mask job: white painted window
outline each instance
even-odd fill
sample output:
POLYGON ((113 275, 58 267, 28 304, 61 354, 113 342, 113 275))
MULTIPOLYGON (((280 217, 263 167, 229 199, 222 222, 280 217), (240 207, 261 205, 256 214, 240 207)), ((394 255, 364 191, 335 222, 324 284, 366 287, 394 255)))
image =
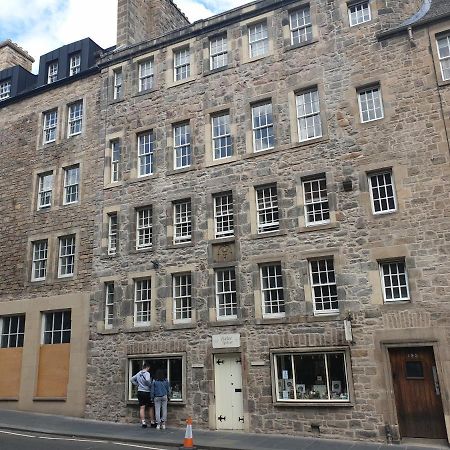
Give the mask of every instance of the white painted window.
POLYGON ((114 99, 118 99, 122 97, 123 81, 123 73, 121 68, 119 69, 115 69, 113 72, 113 84, 114 82, 113 89, 113 97, 114 99))
POLYGON ((58 80, 58 63, 57 61, 53 61, 55 62, 51 62, 48 66, 47 73, 47 84, 50 84, 58 80))
POLYGON ((222 238, 227 237, 234 236, 234 226, 233 203, 233 198, 231 193, 224 194, 218 194, 214 196, 214 216, 215 238, 222 238))
POLYGON ((368 22, 371 20, 371 16, 370 1, 366 0, 367 1, 362 1, 351 4, 348 6, 348 10, 350 26, 354 26, 358 25, 362 23, 368 22))
POLYGON ((309 5, 308 5, 290 13, 289 18, 290 23, 291 41, 291 45, 297 45, 303 43, 308 42, 312 40, 312 25, 311 20, 310 9, 309 5))
POLYGON ((69 105, 68 124, 68 136, 71 136, 79 134, 82 132, 83 112, 83 103, 81 100, 69 105))
POLYGON ((53 142, 56 140, 56 131, 57 127, 58 115, 57 110, 55 110, 44 113, 43 134, 43 143, 45 144, 53 142))
POLYGON ((212 130, 213 152, 213 156, 215 160, 220 159, 231 157, 233 153, 231 133, 230 126, 230 117, 229 113, 223 113, 216 115, 212 116, 212 130))
POLYGON ((276 186, 271 186, 259 187, 255 189, 256 195, 257 217, 257 226, 259 234, 267 232, 279 230, 279 214, 277 192, 276 186))
POLYGON ((282 273, 281 264, 276 263, 274 264, 266 264, 260 266, 261 295, 262 299, 262 311, 264 317, 271 316, 285 316, 285 306, 282 273))
POLYGON ((346 359, 346 354, 342 350, 334 352, 314 352, 282 353, 273 355, 274 361, 275 384, 276 398, 277 402, 297 402, 301 403, 332 402, 349 402, 349 392, 346 359))
POLYGON ((80 73, 81 67, 81 53, 77 53, 70 56, 70 76, 76 75, 76 74, 80 73))
POLYGON ((152 207, 146 207, 136 211, 136 249, 143 249, 152 247, 152 207))
POLYGON ((42 344, 57 344, 70 343, 71 339, 71 310, 61 311, 43 313, 43 317, 44 323, 42 344))
POLYGON ((326 179, 325 176, 303 181, 304 204, 305 222, 307 226, 330 223, 330 214, 327 189, 326 179))
POLYGON ((154 84, 154 62, 153 58, 148 60, 144 61, 139 64, 139 92, 151 89, 154 84))
POLYGON ((228 62, 227 37, 226 35, 220 35, 222 36, 217 36, 210 39, 210 70, 214 70, 223 67, 227 66, 228 62))
POLYGON ((173 237, 174 241, 174 244, 189 242, 192 240, 192 235, 191 202, 190 200, 174 203, 174 233, 173 237))
POLYGON ((5 80, 7 81, 0 82, 0 100, 4 100, 10 97, 11 93, 11 84, 10 80, 5 80))
POLYGON ((25 315, 16 315, 12 316, 5 316, 0 318, 0 348, 12 348, 23 347, 24 339, 25 315))
POLYGON ((220 320, 233 319, 237 318, 237 306, 236 283, 235 267, 227 267, 229 268, 217 269, 215 271, 216 297, 216 303, 217 319, 220 320))
POLYGON ((135 287, 134 310, 134 326, 142 326, 149 325, 151 320, 151 278, 145 278, 147 279, 135 280, 135 287))
POLYGON ((58 270, 58 277, 60 278, 73 276, 74 272, 75 262, 75 235, 70 235, 68 236, 64 236, 59 238, 59 247, 58 270))
POLYGON ((184 48, 179 50, 174 51, 174 81, 178 81, 186 79, 190 77, 190 50, 188 46, 184 48))
MULTIPOLYGON (((442 77, 443 81, 450 80, 450 35, 448 35, 437 39, 437 43, 438 53, 440 64, 442 77)), ((1 97, 1 87, 0 89, 0 99, 1 97)))
POLYGON ((116 212, 108 214, 108 255, 115 255, 117 251, 118 231, 118 214, 116 212))
POLYGON ((320 137, 322 136, 322 128, 320 112, 320 107, 319 96, 317 88, 315 88, 296 95, 296 104, 298 125, 299 141, 301 142, 320 137))
POLYGON ((374 87, 367 88, 358 91, 358 97, 360 113, 361 120, 363 123, 381 119, 384 117, 384 114, 382 101, 380 87, 376 86, 374 87))
POLYGON ((274 129, 273 125, 272 102, 260 104, 252 107, 252 118, 253 140, 253 147, 255 152, 270 149, 274 147, 274 129))
POLYGON ((323 258, 325 259, 309 260, 311 285, 314 310, 314 315, 329 314, 334 314, 339 312, 339 306, 338 302, 336 278, 335 277, 334 262, 333 258, 323 258))
POLYGON ((138 169, 139 177, 149 175, 153 173, 153 158, 155 138, 153 131, 150 131, 143 133, 138 136, 138 169))
POLYGON ((105 283, 105 312, 104 319, 105 329, 111 329, 113 326, 114 315, 114 311, 115 289, 114 282, 105 283))
POLYGON ((405 261, 386 261, 379 263, 382 285, 384 301, 387 302, 403 301, 410 300, 407 272, 406 269, 405 261))
POLYGON ((48 250, 48 240, 41 240, 33 243, 32 256, 32 272, 31 277, 32 281, 41 281, 46 279, 47 270, 48 250))
POLYGON ((177 274, 173 275, 173 281, 174 323, 189 322, 192 320, 192 286, 191 273, 187 274, 177 274))
POLYGON ((76 203, 79 201, 79 165, 74 166, 70 167, 64 169, 64 196, 63 203, 64 205, 76 203))
POLYGON ((397 211, 394 182, 391 170, 381 171, 383 172, 372 173, 368 175, 369 187, 371 199, 372 210, 374 214, 391 213, 397 211))
POLYGON ((121 177, 121 144, 119 140, 112 140, 111 143, 111 183, 115 183, 120 181, 121 177))
POLYGON ((250 58, 252 58, 267 55, 269 48, 268 29, 266 21, 249 26, 248 28, 249 38, 249 52, 250 58))
POLYGON ((38 209, 42 209, 49 208, 52 202, 53 176, 53 172, 49 172, 38 175, 38 209))
POLYGON ((174 169, 178 169, 187 167, 191 166, 192 162, 191 135, 190 123, 184 123, 173 126, 174 146, 174 169))

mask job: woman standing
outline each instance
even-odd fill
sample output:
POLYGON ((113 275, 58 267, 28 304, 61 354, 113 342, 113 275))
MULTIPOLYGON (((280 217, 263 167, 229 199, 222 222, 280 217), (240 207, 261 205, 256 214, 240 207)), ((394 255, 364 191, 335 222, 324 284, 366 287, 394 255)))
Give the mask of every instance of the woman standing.
POLYGON ((157 429, 165 429, 166 425, 165 425, 167 418, 167 404, 171 394, 171 390, 170 385, 166 377, 165 373, 162 369, 158 369, 153 380, 151 390, 151 396, 154 400, 155 413, 156 417, 157 429), (162 418, 161 415, 161 409, 162 411, 162 418))

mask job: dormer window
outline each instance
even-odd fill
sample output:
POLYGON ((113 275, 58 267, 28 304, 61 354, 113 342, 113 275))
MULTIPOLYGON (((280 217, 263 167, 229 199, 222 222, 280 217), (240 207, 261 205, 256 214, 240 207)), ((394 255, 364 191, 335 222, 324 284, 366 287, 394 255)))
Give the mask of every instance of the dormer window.
POLYGON ((5 80, 7 81, 0 82, 0 100, 4 100, 10 97, 11 88, 11 84, 10 80, 5 80))
POLYGON ((56 61, 53 62, 51 62, 48 66, 48 74, 47 83, 50 84, 58 80, 58 62, 56 61))
POLYGON ((70 76, 76 75, 76 74, 80 73, 81 61, 81 57, 80 53, 75 53, 77 54, 73 54, 70 58, 70 76))

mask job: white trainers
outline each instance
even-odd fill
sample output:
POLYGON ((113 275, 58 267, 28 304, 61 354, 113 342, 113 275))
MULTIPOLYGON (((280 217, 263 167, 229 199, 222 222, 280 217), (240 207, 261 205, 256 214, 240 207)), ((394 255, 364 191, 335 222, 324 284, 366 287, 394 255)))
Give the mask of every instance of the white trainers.
POLYGON ((161 425, 161 429, 164 430, 166 429, 166 425, 164 423, 161 425))
POLYGON ((160 428, 160 424, 157 424, 156 429, 159 430, 160 428))

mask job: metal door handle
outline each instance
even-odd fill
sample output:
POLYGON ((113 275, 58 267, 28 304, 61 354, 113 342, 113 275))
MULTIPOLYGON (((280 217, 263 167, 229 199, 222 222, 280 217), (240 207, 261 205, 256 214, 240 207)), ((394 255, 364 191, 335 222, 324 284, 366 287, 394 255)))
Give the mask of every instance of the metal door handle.
POLYGON ((432 370, 434 383, 435 391, 437 396, 440 396, 440 388, 439 381, 438 379, 436 366, 432 366, 432 370))
POLYGON ((240 388, 235 388, 235 392, 242 392, 242 389, 240 388))

